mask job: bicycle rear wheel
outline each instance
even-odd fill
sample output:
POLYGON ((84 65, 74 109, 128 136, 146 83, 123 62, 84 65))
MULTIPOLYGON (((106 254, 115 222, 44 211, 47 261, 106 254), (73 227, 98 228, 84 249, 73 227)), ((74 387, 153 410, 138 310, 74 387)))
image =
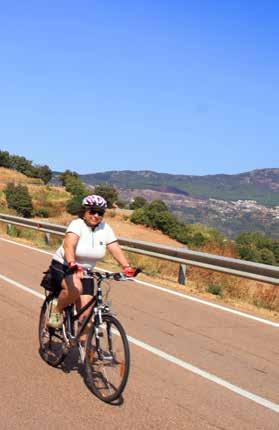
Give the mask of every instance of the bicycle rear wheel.
POLYGON ((94 324, 89 332, 86 346, 85 365, 85 371, 87 380, 87 384, 91 391, 99 398, 105 402, 109 403, 119 398, 125 387, 128 379, 130 364, 130 355, 127 337, 123 328, 119 321, 111 315, 107 315, 103 317, 103 323, 96 328, 94 324))
POLYGON ((62 328, 58 329, 55 329, 47 326, 47 323, 50 310, 51 302, 54 296, 49 295, 45 300, 42 306, 40 315, 39 324, 39 343, 40 347, 39 352, 43 360, 47 362, 50 366, 57 367, 64 359, 66 354, 65 343, 62 328))

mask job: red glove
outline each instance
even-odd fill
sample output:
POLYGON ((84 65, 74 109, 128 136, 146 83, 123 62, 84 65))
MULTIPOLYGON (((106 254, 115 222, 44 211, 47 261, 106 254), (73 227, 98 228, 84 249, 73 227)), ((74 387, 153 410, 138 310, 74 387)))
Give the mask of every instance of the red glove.
POLYGON ((123 271, 124 275, 127 277, 134 277, 136 271, 137 270, 129 266, 126 266, 123 271))
POLYGON ((84 269, 80 266, 79 266, 77 262, 73 261, 72 261, 68 263, 68 265, 71 271, 74 272, 81 271, 84 269))

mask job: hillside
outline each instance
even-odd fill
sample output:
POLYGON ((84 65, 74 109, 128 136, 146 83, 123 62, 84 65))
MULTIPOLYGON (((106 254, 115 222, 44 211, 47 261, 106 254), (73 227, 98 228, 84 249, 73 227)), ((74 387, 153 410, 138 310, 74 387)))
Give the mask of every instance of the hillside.
POLYGON ((17 185, 21 184, 27 187, 32 199, 33 206, 36 211, 40 211, 43 207, 49 216, 54 216, 64 211, 66 201, 70 198, 70 194, 66 192, 64 187, 43 185, 43 181, 41 179, 28 177, 23 174, 11 169, 0 167, 0 211, 6 211, 7 209, 6 199, 3 191, 9 182, 11 182, 17 185))
POLYGON ((154 171, 113 171, 79 176, 87 184, 94 185, 106 182, 119 188, 130 189, 146 189, 163 192, 186 195, 193 197, 202 199, 235 200, 256 200, 257 202, 266 206, 274 206, 279 205, 279 168, 272 169, 261 169, 234 175, 228 175, 222 174, 201 176, 177 175, 153 172, 154 171))
POLYGON ((130 201, 137 196, 142 196, 148 201, 158 199, 163 200, 176 215, 183 221, 187 223, 201 223, 216 228, 229 237, 234 238, 240 233, 247 231, 258 231, 266 234, 275 239, 279 239, 279 169, 261 169, 235 175, 217 175, 199 176, 173 175, 148 171, 114 171, 80 176, 85 183, 94 185, 106 182, 118 188, 119 193, 122 199, 130 201))
MULTIPOLYGON (((191 224, 201 223, 217 229, 230 238, 234 238, 240 233, 250 231, 259 231, 275 239, 279 239, 279 169, 262 169, 236 175, 220 175, 198 176, 174 175, 145 171, 136 172, 128 171, 115 171, 79 176, 83 181, 94 190, 94 185, 106 182, 111 184, 117 188, 120 198, 128 203, 137 196, 143 196, 148 202, 156 199, 163 200, 179 219, 186 223, 191 224), (213 197, 217 195, 224 196, 222 199, 213 197), (263 205, 263 201, 270 203, 263 205)), ((0 168, 0 177, 2 177, 2 186, 0 182, 0 191, 11 180, 17 183, 27 183, 36 207, 45 206, 50 217, 54 216, 58 208, 62 212, 65 202, 69 197, 64 188, 58 186, 42 193, 38 187, 43 182, 39 179, 28 178, 12 169, 0 168)), ((59 172, 53 172, 52 187, 59 184, 59 172)), ((0 194, 0 204, 3 203, 3 195, 0 194)))
MULTIPOLYGON (((18 184, 26 185, 31 196, 34 207, 38 210, 43 207, 48 209, 50 213, 48 220, 53 223, 66 225, 75 217, 65 212, 65 203, 70 198, 70 194, 64 190, 66 188, 53 185, 49 186, 43 185, 41 179, 30 178, 14 170, 0 167, 0 211, 8 211, 5 196, 3 191, 9 181, 18 184)), ((117 210, 108 210, 106 216, 107 220, 115 231, 116 235, 129 238, 164 244, 171 246, 181 247, 182 244, 170 238, 159 231, 153 230, 140 225, 135 225, 129 221, 129 216, 132 212, 128 210, 117 210)))

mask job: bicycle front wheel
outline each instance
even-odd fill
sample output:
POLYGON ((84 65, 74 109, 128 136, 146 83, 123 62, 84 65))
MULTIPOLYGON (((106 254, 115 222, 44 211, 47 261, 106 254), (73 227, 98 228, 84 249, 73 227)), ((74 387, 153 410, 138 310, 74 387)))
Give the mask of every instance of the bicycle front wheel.
POLYGON ((62 328, 56 329, 48 327, 47 323, 50 310, 51 302, 54 296, 49 295, 45 300, 42 306, 40 315, 39 324, 39 341, 40 347, 39 351, 42 358, 50 365, 54 367, 58 366, 65 358, 65 343, 62 328))
POLYGON ((104 315, 102 324, 97 327, 93 325, 88 335, 86 347, 85 364, 85 368, 87 384, 91 391, 100 399, 108 403, 112 402, 120 397, 126 385, 128 379, 130 364, 130 355, 127 337, 123 328, 119 321, 114 317, 110 315, 104 315))

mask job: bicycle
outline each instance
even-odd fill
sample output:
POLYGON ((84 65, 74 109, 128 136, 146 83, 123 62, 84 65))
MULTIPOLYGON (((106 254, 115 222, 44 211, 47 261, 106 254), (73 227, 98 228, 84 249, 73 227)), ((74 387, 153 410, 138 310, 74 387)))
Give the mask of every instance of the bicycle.
MULTIPOLYGON (((58 295, 51 292, 46 293, 46 298, 41 309, 39 324, 39 332, 40 356, 50 365, 56 367, 62 363, 71 349, 78 346, 81 361, 85 369, 85 378, 87 386, 97 397, 105 402, 110 403, 118 399, 125 388, 128 379, 130 366, 130 354, 128 341, 124 328, 118 320, 112 313, 109 302, 104 303, 103 298, 102 284, 106 280, 120 281, 129 279, 122 273, 97 272, 87 265, 83 265, 84 273, 84 279, 88 279, 92 284, 95 294, 89 302, 77 312, 74 304, 67 306, 63 312, 63 326, 58 329, 48 327, 47 323, 52 301, 58 295), (89 322, 93 323, 88 332, 85 348, 79 340, 89 322), (91 310, 88 315, 79 326, 78 321, 79 317, 91 306, 91 310)), ((142 270, 136 269, 135 276, 142 270)), ((110 287, 106 298, 107 299, 110 287)))

